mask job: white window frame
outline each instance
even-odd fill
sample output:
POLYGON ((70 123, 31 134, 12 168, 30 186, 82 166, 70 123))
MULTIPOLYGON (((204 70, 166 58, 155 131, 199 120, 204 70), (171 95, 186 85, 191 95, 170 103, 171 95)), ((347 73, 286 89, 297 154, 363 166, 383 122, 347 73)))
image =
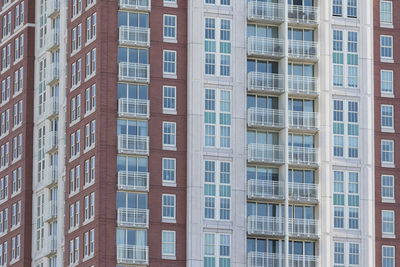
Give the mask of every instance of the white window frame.
POLYGON ((388 261, 393 262, 393 267, 395 266, 395 246, 389 246, 383 245, 382 248, 382 266, 389 267, 391 267, 387 261, 386 263, 385 260, 388 261), (385 255, 385 250, 388 249, 392 250, 393 253, 390 253, 394 256, 388 255, 390 256, 385 255))
POLYGON ((164 150, 176 150, 177 132, 177 127, 176 122, 164 121, 163 120, 162 135, 162 145, 164 150), (170 133, 166 133, 166 127, 169 123, 171 128, 173 125, 174 131, 170 133), (164 138, 168 135, 170 135, 171 136, 172 144, 166 144, 166 139, 164 138))
POLYGON ((393 5, 392 1, 382 0, 380 0, 380 13, 379 11, 380 17, 380 26, 383 27, 387 27, 392 28, 393 26, 393 5), (390 12, 388 12, 385 10, 383 10, 383 4, 391 5, 390 6, 390 12), (390 16, 390 20, 385 20, 381 19, 383 18, 382 14, 386 14, 386 15, 390 16))
POLYGON ((166 42, 171 42, 176 43, 177 41, 177 15, 165 14, 163 16, 163 41, 166 42), (166 36, 169 31, 166 31, 166 29, 170 29, 174 31, 174 36, 166 36), (168 23, 169 22, 172 22, 173 25, 170 25, 166 24, 166 19, 168 23))
MULTIPOLYGON (((203 248, 204 254, 203 258, 204 262, 207 256, 211 258, 214 258, 216 263, 220 263, 220 259, 225 259, 229 260, 229 265, 226 266, 231 266, 232 262, 231 263, 232 253, 232 238, 231 234, 227 233, 225 233, 205 232, 203 236, 203 248), (230 249, 226 249, 227 244, 223 244, 222 241, 222 237, 226 238, 228 237, 229 241, 228 248, 230 249), (206 236, 213 236, 213 243, 207 243, 206 236), (221 251, 226 252, 230 255, 221 255, 221 251), (225 249, 220 249, 223 245, 225 249)), ((218 266, 220 265, 215 265, 218 266)))
POLYGON ((393 131, 394 129, 394 109, 393 105, 391 105, 381 104, 381 131, 393 131), (383 122, 385 118, 391 120, 391 126, 385 126, 384 127, 383 122), (391 109, 391 116, 384 116, 384 109, 387 109, 385 108, 391 109))
POLYGON ((381 142, 381 165, 384 167, 394 167, 394 158, 395 144, 393 140, 382 139, 381 142), (391 156, 392 160, 390 161, 383 161, 383 153, 391 153, 391 156), (384 151, 383 148, 384 143, 386 143, 387 142, 388 144, 391 143, 392 150, 390 151, 384 151))
POLYGON ((177 51, 173 50, 163 50, 163 77, 166 78, 171 78, 176 79, 177 77, 177 51), (169 54, 173 55, 173 60, 171 61, 167 61, 165 57, 169 54), (166 64, 171 67, 173 67, 173 71, 167 71, 166 68, 166 64))
POLYGON ((381 177, 381 194, 382 202, 389 202, 394 203, 395 198, 394 189, 394 176, 392 175, 388 175, 382 174, 381 177), (391 196, 388 196, 384 194, 384 189, 389 192, 390 192, 391 196), (385 182, 385 179, 389 179, 387 180, 385 182))
POLYGON ((176 195, 174 194, 162 194, 162 221, 165 222, 176 222, 176 195), (164 212, 164 208, 174 209, 173 210, 173 216, 166 216, 166 214, 164 212), (163 201, 167 201, 167 198, 173 198, 173 205, 167 205, 167 203, 163 201))
POLYGON ((381 211, 382 227, 381 232, 383 237, 395 237, 395 211, 393 210, 383 210, 381 211), (393 220, 384 221, 384 213, 391 214, 393 220), (384 231, 384 226, 385 224, 390 227, 390 224, 392 224, 393 231, 392 232, 388 231, 384 231))
POLYGON ((393 36, 391 35, 380 35, 380 45, 379 49, 380 53, 380 57, 381 61, 386 62, 393 62, 394 52, 394 47, 393 36), (383 46, 382 43, 384 38, 388 38, 391 42, 391 46, 383 46), (391 53, 391 56, 383 56, 382 53, 382 49, 390 49, 391 53))
POLYGON ((394 78, 393 80, 394 75, 393 70, 387 70, 381 69, 380 76, 380 86, 381 96, 387 96, 392 97, 394 94, 393 87, 394 89, 394 78), (390 84, 391 86, 391 90, 389 91, 383 91, 383 87, 382 84, 384 83, 388 85, 390 84), (391 80, 384 80, 385 73, 391 76, 391 80))
POLYGON ((162 178, 163 186, 176 186, 176 158, 171 158, 163 157, 162 160, 162 178), (165 171, 173 172, 174 176, 174 179, 172 180, 167 180, 164 174, 164 170, 165 171), (171 162, 173 162, 173 169, 168 168, 167 170, 166 168, 166 161, 171 162))
POLYGON ((163 88, 163 113, 168 114, 176 114, 177 112, 177 93, 176 86, 170 86, 164 85, 163 88), (165 101, 172 102, 174 107, 173 108, 167 107, 165 105, 165 101), (171 96, 167 95, 166 97, 167 90, 172 90, 174 94, 174 96, 171 96))
POLYGON ((175 259, 176 255, 176 232, 174 231, 162 230, 162 258, 165 259, 175 259), (173 247, 173 252, 165 251, 170 249, 170 245, 172 249, 172 245, 173 247), (171 238, 172 236, 172 239, 170 240, 166 240, 166 238, 171 238), (167 247, 168 245, 168 249, 167 247))

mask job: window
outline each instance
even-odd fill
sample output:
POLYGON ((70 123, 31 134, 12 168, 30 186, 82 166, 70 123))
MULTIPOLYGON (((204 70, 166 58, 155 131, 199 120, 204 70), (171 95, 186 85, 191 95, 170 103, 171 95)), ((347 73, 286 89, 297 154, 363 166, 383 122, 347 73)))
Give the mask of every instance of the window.
POLYGON ((94 75, 95 75, 96 69, 96 48, 94 48, 94 49, 86 54, 86 79, 88 79, 94 75))
POLYGON ((176 123, 174 122, 163 122, 163 148, 168 147, 176 147, 176 123))
POLYGON ((346 101, 342 100, 334 100, 333 122, 334 154, 335 157, 339 157, 358 158, 359 152, 359 103, 355 101, 348 101, 346 106, 346 101), (348 114, 345 118, 344 114, 348 114), (347 150, 345 149, 347 146, 347 150))
POLYGON ((358 266, 359 264, 359 260, 360 244, 356 243, 355 243, 334 242, 334 266, 337 267, 354 266, 358 266))
POLYGON ((230 162, 222 162, 207 160, 204 167, 204 208, 205 206, 204 214, 205 219, 230 220, 231 202, 231 166, 230 162))
POLYGON ((175 244, 176 242, 175 231, 167 231, 163 230, 162 233, 162 256, 170 256, 175 257, 175 244))
POLYGON ((381 178, 381 192, 382 200, 394 200, 394 176, 392 175, 382 175, 381 178))
POLYGON ((170 183, 175 184, 176 182, 176 159, 172 158, 162 158, 162 168, 163 172, 162 173, 162 177, 163 183, 170 183))
POLYGON ((72 98, 71 101, 71 123, 75 121, 80 119, 81 113, 81 96, 79 93, 78 95, 72 98))
POLYGON ((395 247, 393 246, 382 246, 382 267, 394 267, 395 265, 395 247))
POLYGON ((380 2, 380 23, 383 24, 387 23, 388 24, 392 24, 393 22, 393 16, 392 11, 393 13, 392 6, 392 1, 388 1, 382 0, 380 2))
POLYGON ((164 53, 163 60, 163 71, 164 75, 171 75, 176 76, 176 51, 164 50, 163 53, 164 53))
POLYGON ((85 196, 84 200, 85 204, 84 209, 84 220, 86 221, 94 218, 94 212, 95 198, 95 194, 94 192, 89 195, 85 196))
POLYGON ((86 258, 93 255, 94 253, 94 229, 93 229, 88 232, 85 232, 84 235, 84 258, 86 258))
POLYGON ((382 35, 380 37, 380 46, 381 56, 381 60, 393 60, 393 38, 392 36, 382 35))
POLYGON ((382 235, 394 235, 394 211, 384 210, 382 210, 382 235))
POLYGON ((85 94, 85 112, 87 113, 91 112, 95 110, 96 100, 96 84, 93 84, 92 86, 86 89, 85 94))
POLYGON ((94 120, 89 123, 85 125, 85 139, 84 137, 85 143, 85 150, 93 147, 95 143, 95 120, 94 120))
POLYGON ((164 0, 164 6, 169 6, 176 7, 177 5, 177 0, 164 0))
POLYGON ((333 0, 332 6, 333 16, 342 16, 343 9, 342 8, 343 3, 341 2, 344 0, 333 0))
POLYGON ((205 110, 204 114, 205 132, 205 146, 210 147, 230 148, 231 124, 231 91, 225 90, 205 89, 205 110))
POLYGON ((354 172, 334 171, 334 192, 333 196, 334 212, 334 227, 342 229, 359 229, 359 198, 360 200, 359 191, 359 172, 354 172))
POLYGON ((69 228, 72 229, 73 229, 79 226, 80 210, 80 202, 78 201, 70 205, 69 214, 69 228))
POLYGON ((393 129, 393 106, 391 105, 381 105, 381 127, 384 128, 393 129))
POLYGON ((162 197, 162 218, 165 219, 170 219, 175 220, 176 202, 176 196, 171 194, 163 194, 162 197))
POLYGON ((386 164, 393 165, 394 163, 394 144, 393 140, 381 140, 381 160, 382 164, 386 164))
POLYGON ((333 0, 332 8, 333 16, 337 16, 342 17, 343 15, 343 11, 347 10, 347 16, 347 17, 352 18, 356 18, 357 16, 357 0, 333 0))
POLYGON ((20 192, 21 188, 21 184, 22 176, 21 178, 22 172, 21 167, 17 168, 19 169, 13 171, 12 176, 12 194, 16 194, 16 193, 20 192))
POLYGON ((86 26, 86 42, 89 42, 95 39, 96 37, 96 27, 97 21, 96 23, 97 17, 97 13, 92 14, 94 15, 88 17, 87 19, 86 26))
POLYGON ((90 184, 94 183, 95 179, 95 158, 94 156, 89 159, 85 161, 85 185, 86 187, 89 183, 90 184))
POLYGON ((359 65, 358 52, 358 32, 350 31, 337 30, 333 30, 333 85, 339 87, 358 88, 359 65))
POLYGON ((208 233, 204 233, 204 267, 218 266, 222 267, 223 266, 231 266, 231 236, 228 234, 208 233), (219 263, 219 265, 215 265, 215 263, 219 263))
POLYGON ((72 18, 74 18, 79 15, 81 14, 82 10, 82 0, 73 0, 72 3, 72 18))
POLYGON ((77 167, 71 169, 70 171, 70 175, 69 182, 70 180, 69 187, 69 193, 72 194, 78 192, 79 192, 80 186, 80 165, 75 166, 77 167))
POLYGON ((230 76, 231 74, 230 67, 231 69, 231 21, 226 19, 206 18, 205 21, 205 74, 215 76, 230 76), (220 34, 215 34, 219 27, 220 34))
POLYGON ((164 24, 163 33, 164 41, 172 40, 176 40, 177 38, 177 17, 174 15, 164 15, 164 24))
POLYGON ((77 130, 77 131, 71 134, 70 139, 70 156, 71 158, 79 155, 80 153, 80 140, 81 138, 80 133, 80 129, 77 130))
POLYGON ((381 70, 381 93, 384 94, 393 94, 393 71, 389 70, 381 70))
POLYGON ((224 6, 229 6, 230 4, 230 0, 205 0, 206 5, 207 4, 214 5, 218 4, 217 1, 218 3, 219 1, 219 5, 224 6))
POLYGON ((176 87, 172 86, 163 86, 163 109, 164 113, 175 112, 176 112, 176 87))

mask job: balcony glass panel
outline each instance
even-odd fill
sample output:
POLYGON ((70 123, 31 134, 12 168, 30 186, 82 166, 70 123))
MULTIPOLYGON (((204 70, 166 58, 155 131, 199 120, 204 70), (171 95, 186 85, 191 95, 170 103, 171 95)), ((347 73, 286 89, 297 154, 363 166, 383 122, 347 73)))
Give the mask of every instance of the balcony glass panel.
POLYGON ((312 0, 288 0, 288 18, 290 22, 302 24, 314 24, 318 23, 319 18, 318 16, 319 12, 319 8, 315 6, 314 5, 314 1, 312 0))
POLYGON ((150 11, 151 9, 151 0, 119 0, 119 4, 120 8, 130 10, 135 10, 150 11))
POLYGON ((284 13, 284 5, 282 1, 269 1, 255 0, 251 0, 253 1, 248 1, 248 17, 249 19, 258 20, 273 21, 277 21, 278 22, 283 21, 284 13))

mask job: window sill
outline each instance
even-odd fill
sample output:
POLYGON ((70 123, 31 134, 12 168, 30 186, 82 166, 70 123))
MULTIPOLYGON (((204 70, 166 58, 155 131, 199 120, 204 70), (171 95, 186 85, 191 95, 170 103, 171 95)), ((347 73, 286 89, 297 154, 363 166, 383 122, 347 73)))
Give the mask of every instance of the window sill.
POLYGON ((96 72, 91 73, 90 75, 85 78, 84 82, 86 82, 93 78, 96 74, 96 72))
POLYGON ((81 82, 78 83, 74 85, 70 88, 70 91, 73 91, 78 88, 81 84, 81 82))
POLYGON ((18 58, 19 59, 14 60, 13 65, 17 65, 18 63, 22 61, 23 57, 22 56, 18 58))
POLYGON ((174 44, 178 43, 178 40, 175 38, 173 38, 163 37, 163 42, 168 43, 176 43, 174 44))
POLYGON ((168 73, 163 73, 163 78, 172 79, 177 79, 177 75, 176 74, 168 73))
POLYGON ((22 123, 21 121, 20 123, 19 123, 14 126, 13 125, 12 131, 14 131, 21 127, 22 123))
POLYGON ((16 263, 20 260, 20 257, 19 257, 15 259, 13 259, 8 263, 11 265, 15 264, 16 263))
POLYGON ((395 199, 383 198, 382 199, 382 203, 395 203, 396 202, 395 199))
POLYGON ((21 225, 19 222, 18 224, 13 226, 10 228, 10 232, 11 232, 19 228, 21 225))
POLYGON ((89 255, 84 257, 82 260, 82 262, 88 261, 89 260, 93 258, 94 257, 94 253, 93 253, 89 255))
POLYGON ((176 187, 177 186, 175 180, 174 182, 164 181, 162 182, 162 186, 171 187, 176 187))
POLYGON ((15 98, 20 95, 22 95, 20 94, 24 91, 22 89, 18 91, 13 94, 13 98, 15 98))
POLYGON ((88 40, 85 42, 85 46, 87 46, 94 42, 96 39, 96 37, 92 37, 92 38, 88 40))
POLYGON ((382 237, 383 238, 392 239, 396 239, 396 235, 394 234, 384 234, 383 232, 382 237))
POLYGON ((164 1, 163 6, 166 7, 177 8, 178 6, 179 5, 175 2, 176 3, 169 3, 164 1))
POLYGON ((0 141, 2 139, 9 134, 9 130, 8 129, 5 133, 0 136, 0 141))
POLYGON ((383 58, 381 57, 380 61, 386 63, 394 63, 394 59, 392 58, 383 58))
POLYGON ((70 57, 72 57, 81 51, 82 46, 81 46, 77 48, 71 52, 70 57))
POLYGON ((73 227, 74 228, 70 228, 68 231, 68 235, 69 234, 77 230, 78 228, 79 230, 79 223, 78 225, 73 227))
POLYGON ((68 196, 70 198, 78 194, 79 193, 79 189, 78 189, 75 191, 70 193, 68 196))
POLYGON ((88 224, 94 221, 94 215, 93 217, 89 219, 84 221, 82 225, 83 225, 83 226, 88 224))
POLYGON ((381 91, 381 97, 389 98, 393 98, 396 96, 392 93, 382 93, 381 91))
POLYGON ((176 223, 176 219, 168 218, 162 218, 162 223, 168 223, 175 224, 176 223))
POLYGON ((176 110, 168 109, 163 109, 163 114, 176 115, 177 115, 177 111, 176 110))
POLYGON ((83 12, 80 12, 78 13, 74 16, 71 18, 71 22, 72 22, 78 18, 82 13, 83 12))
POLYGON ((390 168, 395 168, 395 164, 393 163, 389 163, 381 162, 381 167, 390 168))
POLYGON ((22 156, 21 155, 16 158, 12 160, 14 161, 11 162, 11 165, 14 164, 20 160, 21 160, 22 156))
POLYGON ((79 118, 76 119, 70 123, 69 127, 71 127, 78 123, 80 120, 80 115, 79 118))
POLYGON ((162 149, 164 150, 175 151, 177 150, 176 146, 173 146, 163 145, 162 149))
POLYGON ((380 22, 380 27, 383 28, 392 28, 393 30, 394 26, 393 23, 385 22, 380 22))
POLYGON ((78 158, 79 158, 80 154, 80 152, 75 155, 71 157, 70 157, 69 161, 70 163, 78 158))
POLYGON ((92 109, 88 111, 84 114, 84 118, 88 117, 89 116, 95 112, 96 111, 95 108, 92 108, 92 109))
POLYGON ((162 259, 169 260, 176 260, 176 256, 172 255, 162 255, 162 259))
POLYGON ((395 132, 394 128, 387 128, 381 127, 381 132, 390 133, 395 133, 395 132))
POLYGON ((92 181, 88 183, 83 186, 83 190, 84 190, 92 186, 93 184, 94 186, 94 180, 92 180, 92 181))
POLYGON ((90 147, 85 148, 83 152, 84 154, 90 151, 95 148, 95 143, 94 143, 89 146, 90 147))
POLYGON ((10 198, 12 198, 16 196, 21 193, 21 189, 18 189, 17 191, 11 194, 10 198))
POLYGON ((92 3, 87 6, 86 5, 85 11, 86 11, 93 7, 96 3, 96 1, 93 1, 92 3))
POLYGON ((8 103, 9 102, 9 98, 1 102, 0 107, 2 107, 8 103))

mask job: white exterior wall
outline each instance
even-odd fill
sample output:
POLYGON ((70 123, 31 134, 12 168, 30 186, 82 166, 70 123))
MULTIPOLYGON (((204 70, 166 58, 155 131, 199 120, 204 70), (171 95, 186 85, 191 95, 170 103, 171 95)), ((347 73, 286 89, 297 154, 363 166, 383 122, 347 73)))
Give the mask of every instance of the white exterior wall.
POLYGON ((246 252, 245 248, 246 240, 246 71, 246 1, 231 1, 231 7, 216 7, 204 5, 205 1, 189 0, 188 5, 188 118, 187 191, 187 266, 194 267, 203 267, 204 245, 204 232, 231 233, 231 266, 246 266, 246 252), (229 222, 204 220, 204 189, 203 185, 204 177, 204 159, 217 159, 231 162, 231 186, 232 190, 231 205, 231 218, 229 222), (205 88, 226 89, 231 90, 232 123, 231 128, 231 149, 220 149, 204 148, 204 96, 205 88), (204 26, 206 17, 213 17, 231 19, 231 39, 232 43, 231 66, 231 77, 204 77, 204 26))

